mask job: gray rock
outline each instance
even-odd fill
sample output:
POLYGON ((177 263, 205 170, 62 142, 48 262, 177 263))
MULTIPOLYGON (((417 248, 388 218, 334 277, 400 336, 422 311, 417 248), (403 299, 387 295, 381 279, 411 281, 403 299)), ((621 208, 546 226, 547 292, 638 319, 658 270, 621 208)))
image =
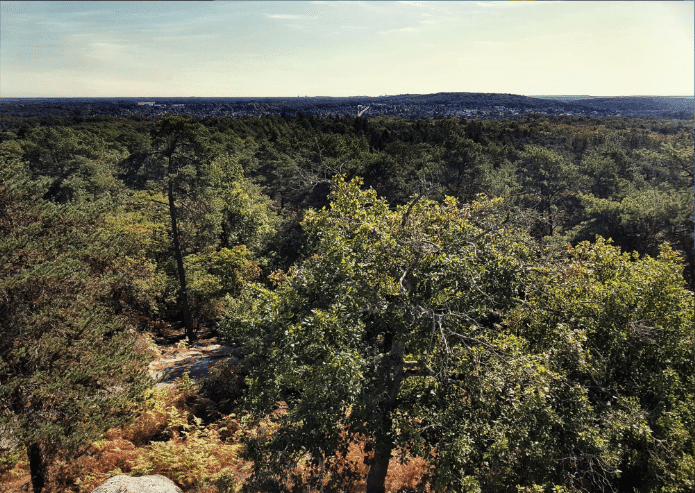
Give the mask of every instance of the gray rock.
POLYGON ((138 477, 132 477, 120 475, 112 477, 100 486, 93 490, 92 493, 182 493, 182 491, 176 484, 166 477, 159 475, 154 475, 138 477))
POLYGON ((0 427, 0 452, 3 452, 7 450, 13 450, 19 445, 19 441, 15 438, 14 434, 14 430, 8 427, 0 427))
POLYGON ((234 348, 229 347, 225 346, 220 346, 215 352, 215 356, 218 357, 226 357, 233 356, 234 354, 234 348))

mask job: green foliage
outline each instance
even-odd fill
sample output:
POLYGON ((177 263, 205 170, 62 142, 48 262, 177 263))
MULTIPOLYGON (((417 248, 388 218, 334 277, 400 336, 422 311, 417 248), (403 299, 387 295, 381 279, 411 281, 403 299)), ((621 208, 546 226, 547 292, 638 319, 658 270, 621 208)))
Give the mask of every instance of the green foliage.
POLYGON ((616 244, 629 251, 636 251, 657 256, 660 243, 668 242, 688 252, 691 236, 690 232, 692 228, 693 194, 680 193, 666 184, 657 187, 645 186, 640 189, 633 188, 625 192, 621 199, 603 199, 590 195, 579 195, 586 219, 566 234, 572 241, 592 239, 597 235, 613 239, 616 244))
POLYGON ((88 131, 81 131, 68 127, 39 127, 26 134, 25 155, 29 162, 34 176, 43 176, 51 180, 50 186, 46 192, 45 197, 61 202, 72 200, 93 200, 106 194, 113 195, 118 193, 120 185, 114 176, 116 163, 125 156, 123 149, 113 143, 109 144, 99 137, 88 131))
POLYGON ((223 481, 229 483, 230 477, 224 474, 226 468, 232 465, 236 466, 239 445, 226 445, 220 442, 219 434, 216 429, 204 426, 200 418, 194 417, 193 424, 185 423, 181 425, 182 431, 180 436, 165 442, 153 442, 147 447, 141 450, 131 471, 134 475, 162 474, 171 479, 181 486, 187 488, 193 485, 224 477, 223 481))
POLYGON ((206 424, 188 410, 188 404, 193 396, 197 395, 197 385, 185 374, 176 383, 175 387, 161 390, 150 388, 142 396, 136 407, 139 411, 136 419, 120 429, 110 429, 102 439, 92 443, 89 457, 82 458, 77 464, 79 468, 76 484, 82 491, 89 492, 108 477, 121 474, 136 475, 161 474, 173 480, 186 490, 218 483, 221 492, 238 492, 241 486, 234 476, 243 467, 237 455, 241 447, 234 438, 239 431, 236 421, 231 417, 219 422, 206 424))
POLYGON ((543 201, 550 202, 567 189, 572 179, 574 170, 564 157, 549 149, 537 146, 526 146, 525 150, 519 154, 519 171, 523 172, 522 177, 522 182, 528 190, 534 192, 543 201))
POLYGON ((632 165, 631 160, 624 149, 614 143, 606 144, 592 148, 582 156, 580 169, 586 180, 592 194, 601 198, 607 198, 620 192, 622 183, 626 180, 633 178, 632 174, 635 170, 632 165))
POLYGON ((170 257, 170 241, 168 237, 167 218, 166 211, 161 204, 163 197, 145 192, 136 192, 123 197, 119 205, 104 213, 101 219, 100 230, 105 241, 104 250, 114 254, 110 264, 114 270, 122 274, 118 295, 121 302, 132 308, 139 314, 150 317, 162 314, 170 301, 166 296, 176 288, 169 288, 166 270, 170 257))
MULTIPOLYGON (((156 121, 4 118, 0 142, 0 321, 2 331, 0 373, 2 418, 24 446, 39 438, 46 454, 60 447, 79 451, 79 442, 132 413, 131 398, 145 354, 133 355, 134 326, 145 327, 154 319, 180 320, 182 287, 172 225, 175 214, 181 269, 188 278, 188 311, 197 324, 212 325, 228 305, 224 335, 251 350, 247 405, 261 411, 284 399, 290 409, 272 441, 265 435, 248 444, 260 463, 290 465, 307 451, 323 458, 363 432, 376 457, 401 448, 412 456, 426 456, 437 465, 428 478, 431 487, 476 491, 548 491, 599 490, 690 491, 694 475, 692 394, 692 300, 683 289, 680 269, 693 287, 693 127, 691 121, 531 117, 511 121, 379 119, 300 116, 192 120, 173 116, 156 121), (534 217, 533 235, 555 244, 593 240, 597 234, 642 257, 625 255, 606 243, 583 244, 564 256, 537 257, 526 236, 512 226, 534 217), (297 262, 297 266, 247 290, 264 270, 297 262), (361 176, 376 192, 330 178, 361 176), (504 204, 477 196, 505 196, 504 204), (685 269, 674 256, 682 251, 685 269)), ((165 447, 161 453, 175 461, 182 452, 165 447)))
POLYGON ((693 412, 687 397, 693 395, 693 295, 684 289, 675 254, 666 247, 659 259, 637 259, 599 241, 594 247, 584 243, 571 252, 568 265, 555 260, 529 270, 536 257, 527 237, 505 224, 496 203, 481 201, 460 209, 451 198, 440 205, 422 198, 393 210, 372 191, 359 191, 359 182, 339 182, 329 209, 306 212, 305 226, 313 256, 286 274, 275 274, 276 290, 256 286, 255 293, 233 304, 222 327, 229 341, 242 341, 250 352, 247 405, 258 412, 268 411, 281 400, 289 407, 270 441, 248 443, 257 463, 280 465, 271 451, 282 451, 297 460, 307 451, 315 457, 347 449, 346 439, 354 434, 365 435, 377 454, 388 458, 395 446, 425 457, 435 450, 430 484, 436 489, 507 491, 513 486, 590 491, 606 487, 681 490, 691 487, 693 412))
POLYGON ((109 235, 99 227, 104 203, 60 204, 36 200, 37 186, 20 175, 9 186, 1 185, 0 191, 3 213, 0 217, 0 308, 1 329, 0 346, 0 427, 11 431, 11 436, 23 447, 38 447, 46 460, 59 451, 66 455, 80 451, 80 446, 91 437, 129 417, 131 401, 148 381, 145 372, 145 356, 134 351, 135 334, 125 316, 117 314, 116 292, 122 281, 121 274, 112 270, 114 251, 108 248, 109 235))
POLYGON ((262 193, 261 188, 245 178, 230 183, 225 193, 223 211, 224 219, 222 223, 222 243, 228 247, 240 245, 244 245, 250 250, 257 254, 267 248, 269 241, 276 232, 279 225, 279 216, 274 212, 272 201, 262 193))
POLYGON ((2 448, 0 451, 0 481, 13 480, 25 475, 28 467, 28 462, 25 450, 19 449, 20 448, 10 449, 2 448))
POLYGON ((189 282, 189 290, 198 324, 202 321, 209 322, 214 322, 224 309, 224 300, 226 296, 238 297, 246 285, 257 280, 260 274, 258 263, 251 259, 251 255, 244 245, 232 248, 223 248, 216 250, 209 249, 198 254, 192 254, 185 257, 184 262, 189 282))
MULTIPOLYGON (((538 215, 533 231, 534 237, 562 241, 576 241, 593 238, 596 231, 581 224, 592 220, 578 196, 588 195, 617 202, 638 191, 658 190, 687 198, 692 196, 692 122, 649 119, 528 116, 522 119, 489 121, 447 119, 414 121, 392 118, 314 118, 299 116, 222 119, 209 123, 214 139, 243 166, 247 176, 257 181, 282 211, 291 216, 298 215, 308 207, 319 208, 327 204, 331 176, 342 173, 347 177, 362 176, 365 182, 393 205, 406 203, 414 193, 438 200, 449 194, 464 202, 471 202, 479 192, 492 197, 505 196, 508 205, 536 211, 538 215)), ((687 276, 692 287, 695 277, 691 227, 684 227, 692 223, 692 208, 678 208, 678 217, 686 218, 676 229, 657 220, 653 230, 641 230, 641 236, 661 236, 686 254, 687 276)), ((613 238, 624 248, 654 255, 660 242, 619 241, 621 224, 609 223, 601 234, 613 238)), ((287 249, 293 242, 276 237, 275 241, 289 260, 297 257, 299 248, 287 249)), ((295 235, 296 229, 282 231, 283 236, 295 235)), ((289 265, 290 261, 279 261, 276 265, 289 265)))
MULTIPOLYGON (((685 289, 677 254, 665 246, 658 258, 642 257, 625 253, 598 238, 596 244, 583 243, 569 250, 566 258, 536 272, 524 305, 510 314, 511 328, 528 340, 532 351, 547 355, 550 370, 561 376, 566 390, 558 388, 553 391, 563 401, 557 401, 556 411, 563 423, 564 442, 558 445, 572 448, 563 452, 565 457, 578 457, 590 453, 615 470, 604 479, 621 491, 687 491, 695 485, 692 470, 695 435, 695 410, 691 404, 695 391, 695 343, 693 294, 685 289), (565 394, 579 388, 583 410, 575 408, 565 394)), ((546 460, 551 460, 550 449, 546 449, 546 460)))
POLYGON ((158 121, 152 130, 152 144, 157 151, 154 159, 146 164, 155 189, 164 191, 170 195, 169 200, 174 202, 176 217, 182 223, 180 229, 182 248, 185 252, 191 253, 212 243, 219 234, 221 221, 220 212, 221 204, 219 199, 213 192, 225 175, 236 174, 234 167, 223 160, 215 160, 209 142, 209 132, 203 125, 181 117, 165 117, 158 121))
POLYGON ((521 342, 500 332, 501 314, 514 304, 525 263, 533 257, 525 236, 505 222, 497 202, 484 199, 461 209, 451 197, 442 204, 418 198, 393 210, 371 190, 362 192, 358 182, 338 181, 330 209, 306 212, 305 226, 313 256, 284 276, 275 277, 281 284, 273 291, 258 286, 253 295, 233 305, 222 328, 227 338, 241 340, 250 352, 247 405, 258 411, 269 410, 277 401, 285 401, 290 408, 269 445, 291 453, 330 454, 345 447, 345 432, 364 434, 387 460, 396 444, 420 456, 434 447, 437 451, 435 482, 439 487, 472 484, 504 484, 495 471, 479 468, 485 460, 504 462, 504 447, 496 449, 484 429, 510 411, 497 398, 516 388, 520 410, 509 423, 510 430, 545 405, 536 390, 546 379, 540 359, 523 356, 521 342), (525 370, 509 372, 505 367, 511 360, 525 370), (477 425, 481 432, 466 439, 477 425))
POLYGON ((178 282, 178 297, 187 339, 192 342, 195 338, 195 330, 189 298, 184 260, 186 254, 211 246, 215 241, 220 229, 220 202, 211 192, 212 186, 218 178, 212 172, 220 169, 211 163, 209 140, 209 133, 205 127, 182 117, 164 117, 158 121, 151 131, 153 145, 157 150, 150 172, 154 180, 154 187, 166 193, 171 229, 171 239, 178 282))

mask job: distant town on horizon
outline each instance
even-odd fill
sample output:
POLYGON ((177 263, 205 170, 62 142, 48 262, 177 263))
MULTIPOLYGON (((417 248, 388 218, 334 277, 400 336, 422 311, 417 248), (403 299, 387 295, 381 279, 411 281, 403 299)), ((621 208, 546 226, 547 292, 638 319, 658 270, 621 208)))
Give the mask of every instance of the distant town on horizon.
POLYGON ((601 96, 579 95, 545 95, 529 96, 501 93, 442 92, 431 94, 413 94, 337 97, 327 96, 267 97, 203 97, 199 96, 179 97, 156 96, 136 97, 69 97, 0 98, 0 112, 12 116, 77 116, 110 115, 154 117, 170 114, 179 114, 194 117, 220 117, 309 114, 319 116, 396 117, 412 119, 427 118, 513 118, 536 114, 544 115, 660 117, 682 119, 693 119, 695 112, 695 96, 601 96))

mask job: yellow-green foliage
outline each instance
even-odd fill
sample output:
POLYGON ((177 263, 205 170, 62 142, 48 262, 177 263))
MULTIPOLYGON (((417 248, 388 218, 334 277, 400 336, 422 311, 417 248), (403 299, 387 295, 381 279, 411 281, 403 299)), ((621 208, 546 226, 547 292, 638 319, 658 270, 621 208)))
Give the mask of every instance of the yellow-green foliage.
POLYGON ((90 491, 109 477, 122 474, 134 475, 161 474, 173 480, 180 486, 187 489, 199 485, 223 483, 216 491, 234 492, 240 488, 236 478, 245 463, 238 458, 241 429, 235 417, 227 417, 219 422, 205 425, 201 418, 192 415, 186 408, 188 399, 197 392, 195 383, 185 375, 177 381, 174 389, 150 389, 139 405, 141 410, 139 417, 119 430, 113 429, 106 434, 105 438, 92 444, 91 453, 79 460, 80 464, 75 466, 79 479, 75 481, 81 492, 90 491))
POLYGON ((258 263, 252 259, 251 253, 243 244, 230 249, 224 248, 217 250, 210 248, 195 254, 188 255, 183 259, 188 278, 188 287, 189 293, 196 307, 195 312, 199 320, 213 320, 222 313, 225 307, 224 302, 225 295, 238 296, 244 287, 251 282, 256 281, 260 275, 260 269, 258 263))
POLYGON ((220 439, 219 430, 213 426, 205 427, 200 418, 193 417, 194 424, 183 424, 183 431, 165 442, 153 442, 147 447, 139 450, 136 462, 131 470, 131 474, 141 475, 152 474, 161 474, 171 479, 181 486, 187 488, 207 480, 213 480, 239 467, 237 454, 240 444, 225 444, 220 439))
POLYGON ((0 452, 0 483, 13 480, 28 473, 28 459, 23 449, 15 449, 13 450, 5 450, 0 452))

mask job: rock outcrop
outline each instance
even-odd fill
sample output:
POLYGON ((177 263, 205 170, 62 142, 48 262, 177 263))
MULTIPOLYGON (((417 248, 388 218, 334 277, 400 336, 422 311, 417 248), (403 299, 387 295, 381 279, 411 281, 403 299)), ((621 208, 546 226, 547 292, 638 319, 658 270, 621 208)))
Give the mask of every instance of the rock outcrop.
POLYGON ((182 491, 176 484, 166 477, 159 475, 152 475, 148 476, 137 477, 121 476, 113 476, 100 486, 93 490, 92 493, 182 493, 182 491))

